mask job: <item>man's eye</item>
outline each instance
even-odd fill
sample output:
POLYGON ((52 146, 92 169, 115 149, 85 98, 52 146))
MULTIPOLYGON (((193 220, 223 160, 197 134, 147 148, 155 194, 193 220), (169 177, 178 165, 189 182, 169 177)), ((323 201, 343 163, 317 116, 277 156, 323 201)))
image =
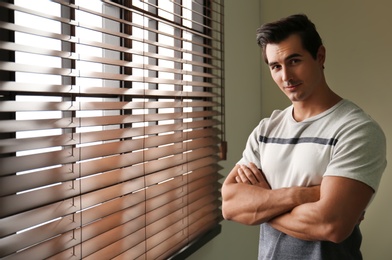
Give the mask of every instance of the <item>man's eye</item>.
POLYGON ((300 62, 300 60, 296 59, 294 59, 289 62, 292 64, 296 64, 300 62))
POLYGON ((276 70, 280 68, 280 66, 278 65, 273 65, 272 67, 271 65, 271 70, 276 70))

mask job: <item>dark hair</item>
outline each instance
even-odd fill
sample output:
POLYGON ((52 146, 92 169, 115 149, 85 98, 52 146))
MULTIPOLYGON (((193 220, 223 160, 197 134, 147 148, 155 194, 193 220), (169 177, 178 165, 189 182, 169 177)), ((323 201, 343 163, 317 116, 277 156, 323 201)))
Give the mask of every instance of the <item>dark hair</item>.
POLYGON ((316 29, 315 25, 310 21, 306 15, 302 14, 296 14, 279 20, 274 22, 264 24, 256 30, 257 35, 256 37, 258 45, 262 48, 262 52, 264 59, 266 63, 268 62, 265 51, 267 44, 272 43, 279 43, 287 38, 293 34, 299 35, 301 39, 303 47, 311 54, 314 59, 316 59, 319 48, 322 44, 321 38, 316 29))

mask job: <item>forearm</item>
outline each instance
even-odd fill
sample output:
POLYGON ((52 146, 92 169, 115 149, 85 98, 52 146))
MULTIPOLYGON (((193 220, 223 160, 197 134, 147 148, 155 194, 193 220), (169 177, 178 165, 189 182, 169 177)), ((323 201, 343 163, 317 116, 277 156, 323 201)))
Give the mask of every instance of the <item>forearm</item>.
POLYGON ((326 213, 322 213, 322 210, 319 209, 318 203, 310 203, 301 205, 295 208, 290 212, 281 215, 269 221, 269 224, 276 229, 286 234, 303 240, 314 241, 330 241, 336 243, 340 243, 351 234, 355 225, 359 222, 359 217, 357 221, 349 223, 343 220, 345 216, 337 216, 339 215, 332 216, 326 213))
POLYGON ((300 187, 284 188, 276 190, 271 190, 268 184, 260 171, 253 165, 251 166, 253 173, 250 172, 250 168, 244 167, 244 171, 240 170, 240 166, 236 166, 229 175, 222 186, 222 210, 224 218, 230 220, 245 224, 252 225, 263 223, 277 216, 292 210, 295 207, 304 203, 315 201, 319 199, 319 187, 300 187), (243 182, 235 181, 241 175, 243 182), (248 178, 244 177, 246 171, 248 178), (244 183, 249 178, 251 181, 244 183), (251 177, 257 176, 257 180, 251 177))
POLYGON ((320 219, 316 209, 316 203, 310 203, 297 206, 291 211, 278 216, 270 220, 269 224, 276 229, 286 234, 299 239, 311 241, 315 241, 330 240, 328 236, 331 227, 328 223, 328 221, 320 219))
POLYGON ((312 203, 307 203, 296 207, 291 211, 276 217, 270 220, 269 224, 280 231, 294 237, 305 240, 318 240, 329 241, 337 243, 341 242, 347 238, 352 232, 355 226, 363 220, 363 214, 367 204, 372 194, 372 190, 365 185, 345 178, 335 178, 325 178, 321 187, 321 197, 319 201, 312 203))
POLYGON ((282 189, 277 192, 246 184, 240 183, 229 184, 222 187, 222 209, 224 218, 230 220, 249 225, 256 225, 267 221, 274 217, 290 210, 298 205, 294 200, 292 194, 293 193, 292 189, 282 189), (272 203, 272 201, 279 201, 279 203, 272 203))

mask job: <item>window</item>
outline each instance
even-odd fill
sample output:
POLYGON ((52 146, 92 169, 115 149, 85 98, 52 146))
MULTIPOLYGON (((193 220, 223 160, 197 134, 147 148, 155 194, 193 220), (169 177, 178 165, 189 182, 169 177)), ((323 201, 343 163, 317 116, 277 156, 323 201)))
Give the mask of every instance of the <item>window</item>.
POLYGON ((223 0, 35 0, 9 0, 0 2, 0 244, 0 257, 14 259, 166 259, 215 231, 221 220, 219 182, 219 161, 225 158, 224 116, 223 41, 223 0))

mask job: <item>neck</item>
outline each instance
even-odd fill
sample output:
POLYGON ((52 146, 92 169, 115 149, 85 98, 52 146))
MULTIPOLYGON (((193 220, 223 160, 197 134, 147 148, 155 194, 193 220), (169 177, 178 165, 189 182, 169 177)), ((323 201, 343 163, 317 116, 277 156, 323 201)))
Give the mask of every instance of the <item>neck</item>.
POLYGON ((303 101, 292 102, 294 107, 293 114, 293 118, 298 122, 302 121, 306 119, 317 115, 327 110, 343 99, 331 90, 332 89, 327 88, 327 90, 319 95, 319 98, 315 98, 303 101))

